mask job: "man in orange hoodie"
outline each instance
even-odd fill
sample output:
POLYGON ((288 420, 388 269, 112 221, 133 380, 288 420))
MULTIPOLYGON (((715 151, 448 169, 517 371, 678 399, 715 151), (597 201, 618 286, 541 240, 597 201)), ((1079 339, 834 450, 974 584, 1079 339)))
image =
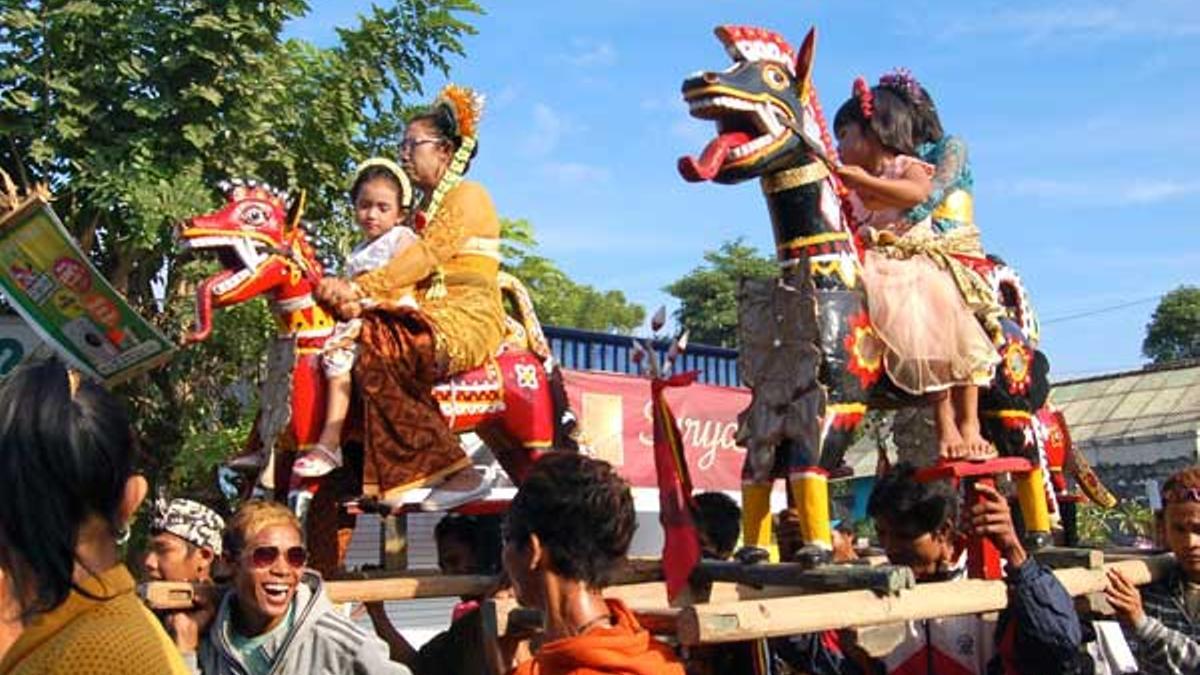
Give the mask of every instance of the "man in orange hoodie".
POLYGON ((604 598, 601 592, 627 553, 636 525, 630 488, 608 463, 572 453, 551 453, 536 462, 510 506, 505 526, 503 561, 520 604, 541 609, 546 617, 544 643, 533 659, 523 662, 512 672, 517 675, 684 675, 684 666, 672 650, 651 636, 620 601, 604 598))

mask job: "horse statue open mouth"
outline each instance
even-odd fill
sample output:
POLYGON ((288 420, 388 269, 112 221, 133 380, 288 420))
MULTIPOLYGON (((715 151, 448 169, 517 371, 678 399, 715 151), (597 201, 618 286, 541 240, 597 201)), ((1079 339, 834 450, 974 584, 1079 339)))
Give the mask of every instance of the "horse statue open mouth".
MULTIPOLYGON (((253 182, 234 181, 221 184, 220 188, 229 200, 225 208, 213 213, 194 217, 177 232, 183 249, 215 253, 223 269, 199 283, 196 294, 196 325, 185 341, 194 342, 208 339, 212 329, 212 310, 241 303, 265 293, 275 291, 293 297, 311 297, 311 292, 322 275, 322 269, 297 222, 302 205, 297 201, 289 204, 287 194, 266 185, 253 182)), ((331 330, 334 322, 328 314, 322 314, 308 330, 331 330)))
POLYGON ((693 117, 714 122, 717 133, 698 156, 679 159, 679 171, 690 182, 709 181, 731 184, 794 166, 799 156, 813 148, 822 147, 822 128, 812 125, 819 119, 803 114, 811 91, 796 87, 796 62, 810 57, 802 53, 798 59, 785 51, 791 48, 784 42, 765 38, 769 33, 760 29, 735 26, 723 26, 716 29, 717 36, 736 56, 734 65, 725 71, 699 73, 685 80, 681 91, 693 117), (738 45, 748 46, 740 52, 738 45))
MULTIPOLYGON (((324 272, 300 222, 303 200, 259 182, 237 180, 220 185, 227 201, 219 210, 189 219, 176 232, 182 249, 215 255, 223 268, 197 285, 196 325, 185 341, 201 341, 211 336, 213 311, 263 296, 268 298, 278 326, 260 396, 260 409, 251 444, 272 461, 264 468, 258 484, 272 490, 280 501, 304 492, 313 495, 306 526, 325 533, 307 538, 313 548, 313 566, 328 572, 343 559, 351 526, 337 510, 341 500, 356 496, 361 479, 345 467, 317 480, 291 476, 292 455, 316 444, 325 420, 326 384, 320 361, 323 346, 333 332, 335 320, 312 296, 324 272), (322 484, 333 484, 335 489, 317 489, 322 484)), ((517 279, 501 272, 499 285, 514 315, 506 317, 507 335, 498 352, 481 367, 456 374, 432 392, 451 431, 477 433, 517 485, 540 454, 552 447, 570 447, 565 421, 573 420, 564 395, 555 395, 562 382, 527 292, 517 279)))
MULTIPOLYGON (((802 524, 807 554, 816 562, 826 558, 829 546, 827 476, 839 467, 868 406, 921 406, 923 400, 900 392, 886 377, 861 280, 859 245, 850 227, 844 200, 846 193, 834 170, 835 149, 811 79, 816 33, 810 30, 798 52, 773 31, 743 26, 720 26, 714 31, 734 63, 724 70, 698 73, 683 80, 682 95, 692 117, 713 122, 717 134, 696 157, 681 157, 677 168, 686 181, 731 184, 759 178, 771 218, 781 275, 777 280, 744 282, 739 292, 740 373, 755 392, 750 406, 739 418, 739 443, 747 448, 743 500, 747 545, 766 547, 770 540, 767 506, 773 478, 787 478, 790 503, 807 511, 802 524)), ((1001 360, 990 388, 980 392, 980 414, 984 435, 1004 455, 1022 456, 1047 469, 1041 479, 1050 505, 1061 488, 1063 463, 1074 471, 1086 495, 1105 505, 1113 500, 1078 453, 1071 449, 1061 415, 1046 409, 1048 361, 1037 348, 1038 319, 1017 274, 997 257, 961 259, 961 264, 989 284, 1004 315, 994 339, 1001 360), (1047 464, 1047 438, 1058 439, 1050 453, 1059 462, 1047 464)), ((1049 523, 1026 519, 1032 530, 1049 530, 1049 523)))

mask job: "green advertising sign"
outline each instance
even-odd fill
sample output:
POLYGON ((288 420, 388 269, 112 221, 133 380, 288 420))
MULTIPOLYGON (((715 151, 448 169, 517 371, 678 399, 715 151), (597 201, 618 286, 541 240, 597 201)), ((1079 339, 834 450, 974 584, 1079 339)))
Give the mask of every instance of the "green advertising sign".
MULTIPOLYGON (((112 385, 163 363, 171 358, 175 347, 159 331, 131 309, 128 304, 93 267, 64 228, 48 202, 40 197, 33 197, 20 207, 0 219, 0 287, 12 305, 37 335, 81 371, 112 385)), ((0 341, 0 374, 19 361, 24 352, 20 343, 13 345, 0 341)))

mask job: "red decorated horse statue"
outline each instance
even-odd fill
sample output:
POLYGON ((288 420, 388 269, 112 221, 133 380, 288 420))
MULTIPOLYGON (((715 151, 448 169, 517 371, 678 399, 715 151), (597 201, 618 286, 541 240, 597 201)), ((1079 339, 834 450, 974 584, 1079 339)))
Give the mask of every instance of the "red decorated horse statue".
MULTIPOLYGON (((339 501, 358 494, 360 479, 346 467, 320 479, 301 479, 290 475, 294 452, 316 443, 324 423, 326 384, 320 361, 323 345, 334 329, 334 318, 314 300, 313 292, 324 271, 299 223, 303 197, 292 200, 290 211, 286 194, 260 183, 238 181, 221 184, 227 203, 215 212, 190 218, 178 232, 185 249, 215 252, 224 269, 199 284, 196 300, 196 328, 187 341, 205 340, 212 331, 212 311, 266 295, 276 316, 278 332, 268 360, 267 379, 262 386, 259 415, 251 444, 258 445, 269 460, 259 482, 282 500, 289 492, 313 494, 306 519, 315 567, 328 572, 342 559, 354 521, 339 511, 339 501), (317 489, 332 484, 336 489, 317 489)), ((552 395, 551 379, 556 376, 550 351, 525 288, 514 277, 501 273, 500 285, 517 317, 507 317, 508 335, 496 356, 482 367, 456 375, 433 392, 449 425, 456 432, 475 432, 488 445, 512 480, 519 484, 538 454, 556 443, 565 411, 565 398, 552 395)))

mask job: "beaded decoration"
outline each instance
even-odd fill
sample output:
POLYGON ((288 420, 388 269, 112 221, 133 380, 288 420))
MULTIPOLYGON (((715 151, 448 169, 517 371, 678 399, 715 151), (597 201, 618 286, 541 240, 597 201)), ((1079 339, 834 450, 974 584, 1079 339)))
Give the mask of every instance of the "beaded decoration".
POLYGON ((852 91, 853 97, 857 99, 864 118, 868 120, 872 118, 874 110, 874 105, 873 94, 870 87, 864 78, 860 76, 854 82, 852 91))

